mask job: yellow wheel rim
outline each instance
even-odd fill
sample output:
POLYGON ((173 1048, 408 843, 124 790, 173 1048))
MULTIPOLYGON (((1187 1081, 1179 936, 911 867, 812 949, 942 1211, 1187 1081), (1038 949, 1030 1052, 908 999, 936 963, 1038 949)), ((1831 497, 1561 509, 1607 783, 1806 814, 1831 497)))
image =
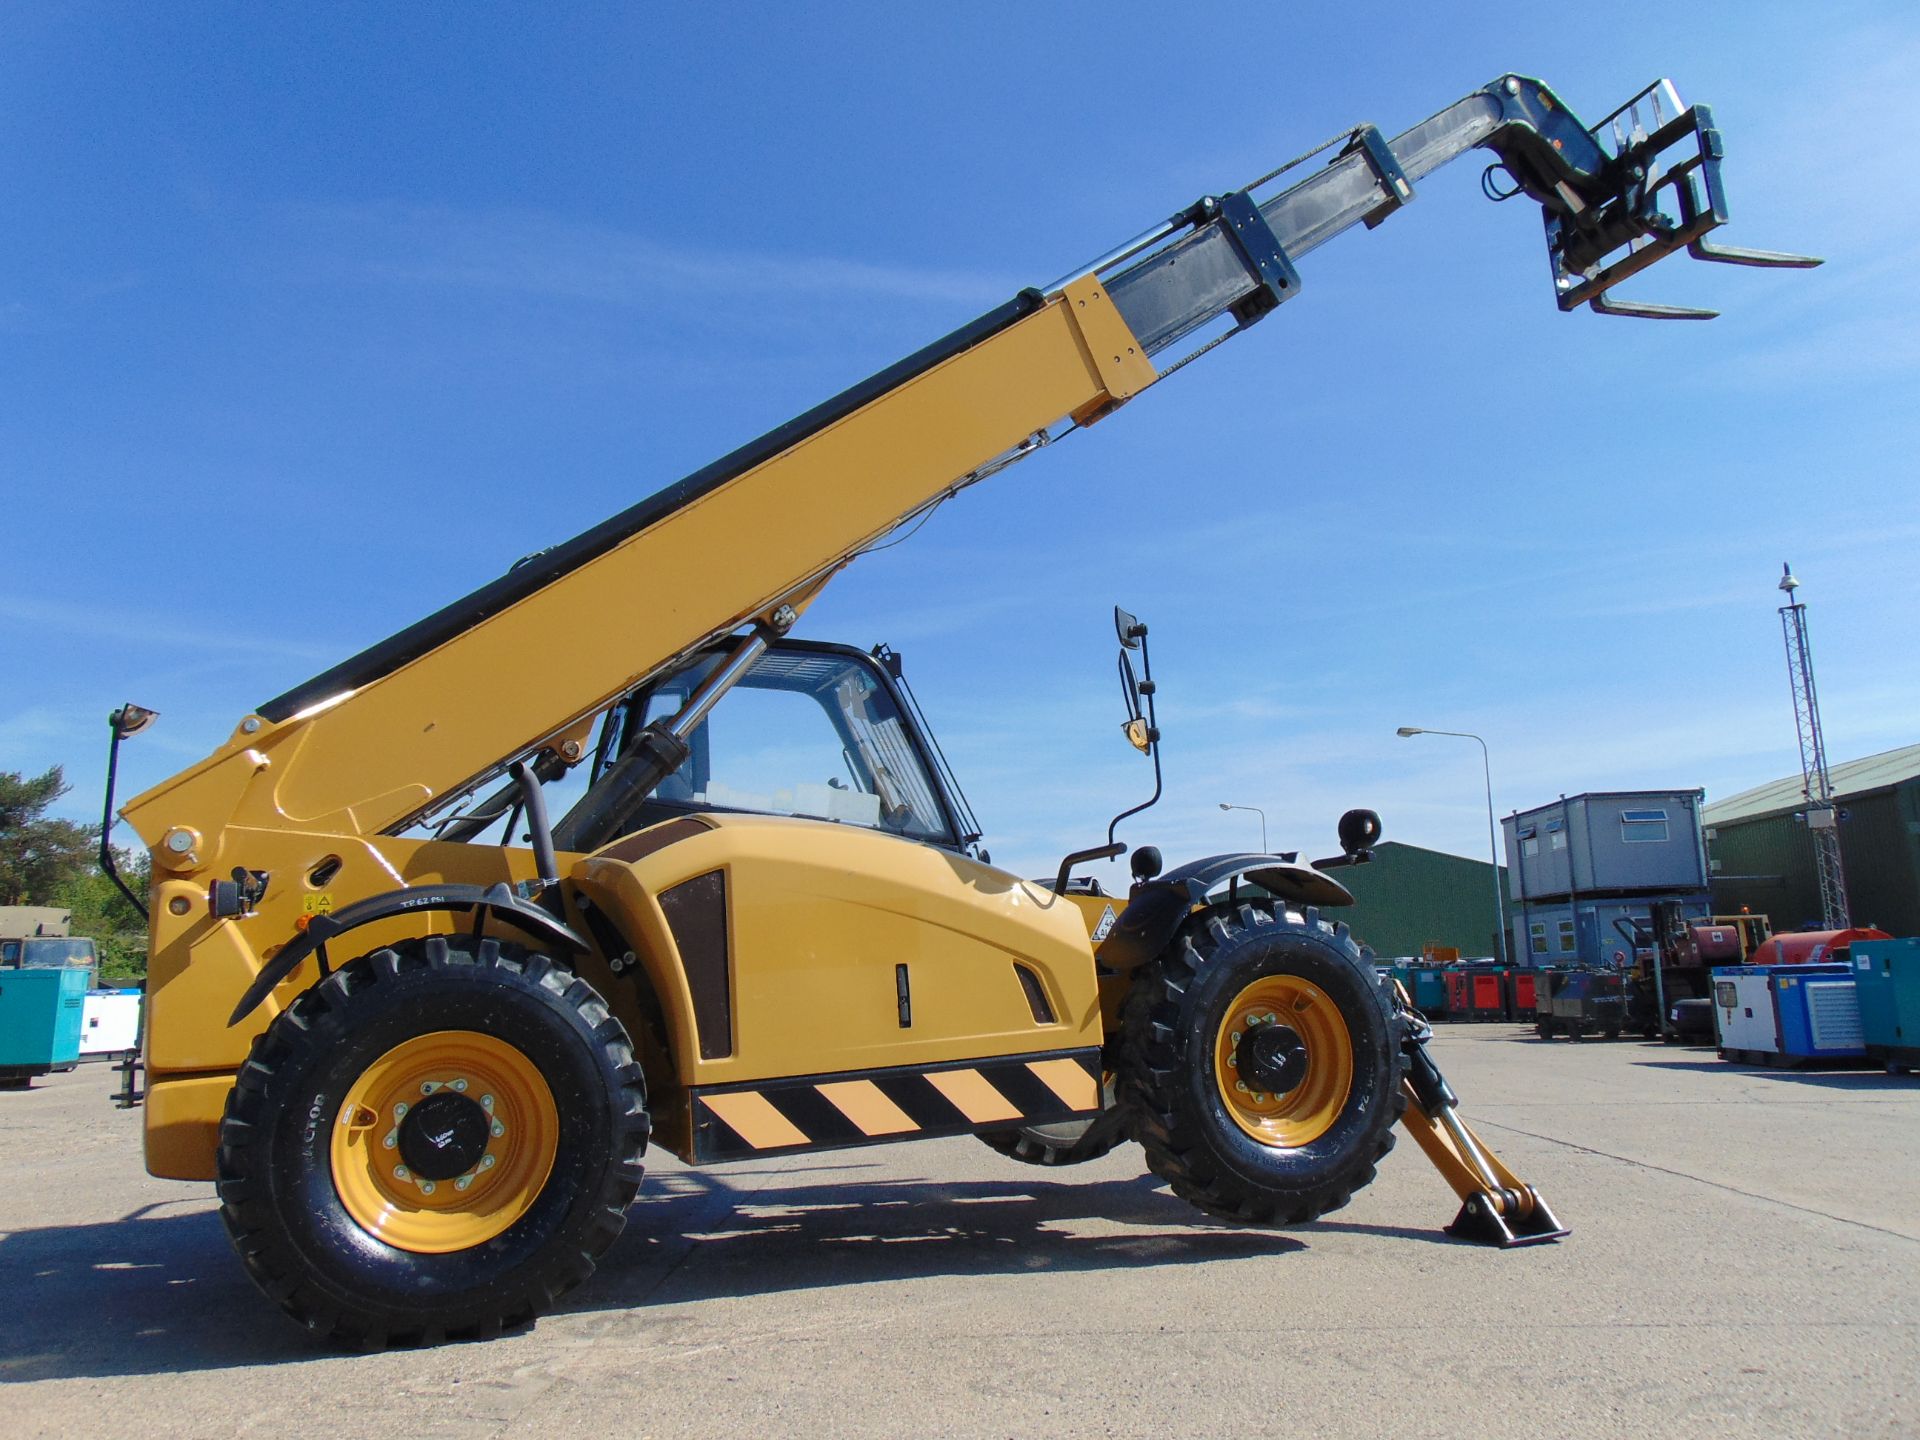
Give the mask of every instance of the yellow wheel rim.
POLYGON ((1271 975, 1252 982, 1237 995, 1220 1024, 1215 1043, 1214 1074, 1228 1114, 1243 1131, 1262 1144, 1278 1148, 1297 1148, 1314 1142, 1330 1129, 1349 1098, 1355 1075, 1352 1041, 1343 1016, 1325 991, 1311 982, 1293 975, 1271 975), (1257 1030, 1282 1025, 1296 1034, 1307 1060, 1304 1075, 1282 1094, 1262 1087, 1256 1079, 1241 1074, 1241 1048, 1257 1030))
POLYGON ((334 1188, 348 1214, 369 1234, 399 1249, 420 1253, 449 1253, 480 1245, 503 1232, 529 1211, 550 1174, 558 1148, 559 1116, 550 1088, 534 1063, 511 1044, 472 1031, 442 1031, 415 1037, 389 1050, 359 1075, 343 1100, 331 1136, 330 1157, 334 1188), (422 1154, 422 1138, 408 1129, 408 1116, 429 1099, 444 1113, 457 1113, 473 1141, 462 1153, 468 1157, 458 1174, 430 1178, 408 1163, 408 1153, 422 1154))

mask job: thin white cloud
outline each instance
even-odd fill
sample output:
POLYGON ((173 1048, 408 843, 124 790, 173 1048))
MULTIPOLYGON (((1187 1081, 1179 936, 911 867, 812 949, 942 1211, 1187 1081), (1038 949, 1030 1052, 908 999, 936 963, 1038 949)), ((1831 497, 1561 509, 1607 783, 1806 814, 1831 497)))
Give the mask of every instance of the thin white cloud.
POLYGON ((326 268, 399 283, 511 293, 598 305, 647 306, 673 294, 708 298, 774 292, 982 305, 1009 298, 1019 286, 1010 279, 961 271, 888 265, 835 256, 737 251, 674 244, 651 236, 532 211, 486 210, 383 204, 284 206, 277 215, 325 260, 326 268))
POLYGON ((35 635, 47 630, 124 643, 129 647, 159 645, 251 655, 271 655, 309 661, 328 658, 338 652, 329 648, 254 636, 240 629, 222 630, 157 622, 150 613, 103 605, 88 605, 0 595, 0 621, 9 621, 35 635))

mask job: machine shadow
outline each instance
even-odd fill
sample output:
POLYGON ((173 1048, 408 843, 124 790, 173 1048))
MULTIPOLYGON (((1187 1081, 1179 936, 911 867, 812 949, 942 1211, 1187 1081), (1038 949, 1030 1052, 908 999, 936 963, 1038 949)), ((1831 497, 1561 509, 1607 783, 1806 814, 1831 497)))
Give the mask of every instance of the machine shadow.
POLYGON ((724 1174, 688 1172, 672 1176, 672 1187, 645 1191, 630 1212, 628 1228, 589 1286, 562 1308, 592 1310, 873 1283, 925 1277, 1118 1269, 1292 1253, 1306 1249, 1303 1241, 1273 1231, 1215 1223, 1169 1194, 1149 1174, 1088 1183, 1034 1178, 948 1183, 885 1180, 790 1184, 784 1175, 743 1193, 724 1174), (1097 1222, 1124 1228, 1115 1233, 1078 1233, 1080 1225, 1097 1222))
MULTIPOLYGON (((1081 1183, 1027 1176, 946 1184, 922 1181, 859 1180, 856 1164, 780 1171, 767 1182, 750 1173, 671 1172, 648 1182, 629 1214, 628 1227, 590 1282, 563 1301, 558 1313, 580 1314, 730 1296, 865 1284, 925 1276, 1086 1271, 1289 1254, 1307 1249, 1303 1241, 1274 1232, 1212 1223, 1166 1192, 1149 1175, 1081 1183), (1102 1221, 1103 1233, 1078 1233, 1102 1221)), ((237 1263, 213 1209, 150 1206, 113 1221, 18 1230, 0 1237, 0 1291, 13 1302, 0 1310, 0 1386, 40 1380, 148 1375, 217 1368, 307 1363, 338 1353, 309 1338, 255 1289, 237 1263)))
POLYGON ((0 1308, 0 1385, 47 1379, 139 1375, 300 1360, 316 1354, 313 1344, 253 1287, 239 1266, 215 1211, 195 1201, 145 1207, 113 1221, 16 1230, 0 1238, 0 1291, 10 1302, 0 1308))

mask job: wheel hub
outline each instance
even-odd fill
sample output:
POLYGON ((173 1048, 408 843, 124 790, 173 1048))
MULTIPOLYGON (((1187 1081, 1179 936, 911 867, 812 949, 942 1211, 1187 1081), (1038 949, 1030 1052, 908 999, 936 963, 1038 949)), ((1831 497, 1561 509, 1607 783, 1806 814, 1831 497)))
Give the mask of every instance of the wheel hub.
POLYGON ((1290 1093, 1305 1079, 1309 1066, 1309 1052, 1300 1034, 1286 1024, 1262 1023, 1246 1032, 1236 1048, 1237 1073, 1252 1087, 1278 1097, 1290 1093))
POLYGON ((491 1134, 492 1120, 481 1106, 464 1094, 443 1088, 423 1099, 406 1114, 398 1129, 398 1151, 413 1173, 429 1181, 449 1180, 473 1170, 480 1163, 491 1134))
POLYGON ((546 1183, 559 1151, 561 1128, 555 1097, 537 1065, 520 1049, 493 1036, 473 1031, 438 1031, 406 1039, 363 1069, 343 1095, 329 1150, 335 1191, 347 1213, 369 1235, 399 1249, 430 1255, 470 1249, 504 1232, 531 1209, 546 1183))
POLYGON ((1256 977, 1240 990, 1219 1020, 1213 1048, 1213 1074, 1227 1118, 1258 1143, 1278 1148, 1296 1148, 1314 1143, 1334 1126, 1353 1088, 1356 1071, 1352 1041, 1340 1010, 1326 991, 1303 976, 1281 972, 1256 977))

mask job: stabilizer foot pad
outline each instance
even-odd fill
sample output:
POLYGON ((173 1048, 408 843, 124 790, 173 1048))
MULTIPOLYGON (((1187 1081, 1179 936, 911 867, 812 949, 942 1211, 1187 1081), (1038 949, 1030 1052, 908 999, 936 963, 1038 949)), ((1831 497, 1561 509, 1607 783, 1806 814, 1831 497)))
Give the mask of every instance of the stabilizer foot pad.
POLYGON ((1445 1232, 1456 1239, 1503 1248, 1511 1248, 1554 1241, 1570 1234, 1569 1228, 1562 1225, 1540 1197, 1529 1187, 1525 1195, 1532 1201, 1529 1214, 1512 1220, 1504 1217, 1492 1196, 1483 1191, 1470 1196, 1445 1232))

